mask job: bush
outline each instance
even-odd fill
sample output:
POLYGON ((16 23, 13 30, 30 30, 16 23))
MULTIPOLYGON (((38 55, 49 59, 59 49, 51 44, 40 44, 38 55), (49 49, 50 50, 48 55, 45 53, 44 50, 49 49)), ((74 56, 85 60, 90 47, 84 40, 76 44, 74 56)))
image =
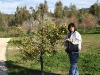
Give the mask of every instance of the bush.
POLYGON ((16 36, 24 33, 24 32, 21 27, 12 26, 8 28, 8 33, 12 36, 16 36))

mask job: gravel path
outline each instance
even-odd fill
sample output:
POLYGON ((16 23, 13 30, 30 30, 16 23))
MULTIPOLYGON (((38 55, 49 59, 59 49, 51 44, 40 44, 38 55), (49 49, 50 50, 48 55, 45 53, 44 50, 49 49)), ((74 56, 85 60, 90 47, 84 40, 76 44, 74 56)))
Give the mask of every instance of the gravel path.
POLYGON ((8 43, 7 42, 12 38, 0 38, 0 75, 9 75, 7 73, 7 69, 5 65, 6 57, 5 58, 6 51, 6 47, 8 43))

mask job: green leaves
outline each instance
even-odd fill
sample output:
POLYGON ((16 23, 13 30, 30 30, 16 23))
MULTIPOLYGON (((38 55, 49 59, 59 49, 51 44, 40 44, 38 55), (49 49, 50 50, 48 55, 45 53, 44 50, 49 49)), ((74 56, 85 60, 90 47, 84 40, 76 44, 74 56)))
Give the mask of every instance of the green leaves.
POLYGON ((57 27, 55 23, 51 21, 49 24, 49 20, 45 20, 45 21, 42 22, 44 23, 37 23, 36 27, 35 25, 35 31, 34 29, 29 37, 28 36, 20 37, 16 38, 12 40, 16 46, 18 46, 20 48, 20 52, 22 53, 24 58, 29 59, 33 59, 31 60, 36 59, 37 59, 41 56, 40 55, 41 50, 43 54, 46 53, 47 53, 47 55, 51 54, 52 52, 54 53, 56 52, 55 47, 56 43, 57 45, 58 40, 60 40, 62 35, 66 32, 66 29, 64 29, 64 27, 67 28, 63 25, 61 26, 63 27, 57 27))

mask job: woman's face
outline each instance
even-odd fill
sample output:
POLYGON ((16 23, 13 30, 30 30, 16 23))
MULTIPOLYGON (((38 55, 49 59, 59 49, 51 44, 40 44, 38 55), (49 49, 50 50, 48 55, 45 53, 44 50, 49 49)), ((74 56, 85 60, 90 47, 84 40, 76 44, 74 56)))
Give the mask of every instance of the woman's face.
POLYGON ((75 28, 74 30, 74 27, 70 27, 70 31, 73 32, 74 32, 75 28))

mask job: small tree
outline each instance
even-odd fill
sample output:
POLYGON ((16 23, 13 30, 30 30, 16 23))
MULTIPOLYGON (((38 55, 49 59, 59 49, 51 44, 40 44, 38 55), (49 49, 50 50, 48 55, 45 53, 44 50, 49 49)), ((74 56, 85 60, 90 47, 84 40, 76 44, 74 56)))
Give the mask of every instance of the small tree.
POLYGON ((31 35, 32 34, 30 37, 26 37, 18 39, 13 40, 14 44, 17 43, 17 44, 20 48, 24 58, 26 59, 30 59, 32 60, 36 59, 40 59, 41 67, 41 75, 43 74, 43 57, 46 52, 46 55, 50 55, 50 53, 54 53, 56 52, 55 47, 55 46, 60 38, 61 38, 61 35, 64 34, 64 31, 58 30, 61 29, 57 27, 54 22, 51 21, 51 22, 48 20, 44 20, 44 21, 40 23, 38 22, 36 25, 35 29, 31 31, 31 35))

